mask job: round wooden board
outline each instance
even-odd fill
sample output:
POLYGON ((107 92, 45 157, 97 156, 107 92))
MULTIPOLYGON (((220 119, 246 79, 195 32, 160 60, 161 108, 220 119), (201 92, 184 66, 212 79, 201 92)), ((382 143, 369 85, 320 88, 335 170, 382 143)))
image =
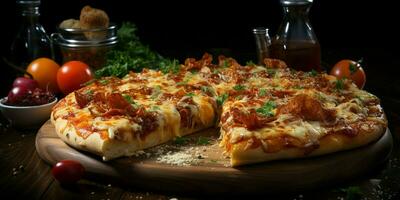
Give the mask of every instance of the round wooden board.
POLYGON ((88 153, 79 151, 67 145, 57 136, 53 125, 48 121, 41 127, 36 137, 36 148, 41 158, 52 165, 63 159, 72 159, 80 161, 85 167, 87 178, 102 179, 106 182, 116 181, 136 188, 138 187, 150 190, 184 193, 211 194, 224 194, 231 193, 243 194, 291 192, 326 186, 348 180, 361 175, 373 169, 387 160, 393 145, 391 133, 388 129, 378 141, 360 148, 317 157, 300 159, 276 161, 234 168, 228 166, 228 160, 222 156, 222 150, 217 146, 218 129, 207 129, 191 136, 188 140, 184 140, 184 146, 171 143, 158 146, 148 150, 139 156, 127 158, 122 158, 107 162, 103 162, 99 157, 88 153), (192 164, 187 166, 173 165, 161 162, 163 157, 176 154, 193 155, 192 164))

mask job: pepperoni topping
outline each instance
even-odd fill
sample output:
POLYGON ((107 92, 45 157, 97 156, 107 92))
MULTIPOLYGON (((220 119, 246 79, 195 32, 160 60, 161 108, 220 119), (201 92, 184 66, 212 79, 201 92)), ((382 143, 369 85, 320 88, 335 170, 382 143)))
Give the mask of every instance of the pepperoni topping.
POLYGON ((296 92, 292 91, 278 90, 271 90, 270 93, 274 96, 281 98, 285 98, 286 97, 291 96, 296 92))
POLYGON ((142 138, 148 134, 149 133, 157 129, 158 127, 158 117, 156 112, 148 112, 142 107, 135 112, 136 116, 134 119, 135 122, 139 124, 142 128, 141 127, 141 131, 137 132, 137 133, 141 134, 142 138))
POLYGON ((113 109, 123 109, 121 110, 127 109, 131 107, 132 107, 130 103, 127 102, 121 94, 117 93, 111 93, 107 98, 107 102, 110 108, 113 109))
POLYGON ((106 104, 107 102, 106 98, 105 93, 97 92, 99 93, 95 93, 94 96, 93 101, 97 104, 101 103, 102 104, 106 104))
POLYGON ((102 117, 106 118, 110 118, 114 116, 121 116, 126 114, 126 112, 124 110, 120 109, 112 109, 108 111, 106 111, 103 115, 102 113, 102 117))
POLYGON ((184 127, 191 127, 192 121, 191 112, 189 108, 177 108, 178 111, 180 115, 181 122, 181 126, 184 127))
POLYGON ((242 126, 248 129, 249 130, 255 130, 266 126, 266 124, 277 119, 274 117, 262 117, 258 115, 254 109, 251 109, 248 114, 242 111, 238 108, 232 108, 231 113, 232 116, 235 124, 234 126, 242 126))
POLYGON ((291 99, 287 104, 280 107, 278 109, 277 113, 280 114, 290 114, 301 117, 302 118, 306 120, 317 121, 331 122, 335 120, 336 118, 336 111, 332 110, 325 109, 319 101, 314 98, 304 94, 300 94, 291 99))
POLYGON ((178 111, 180 114, 181 122, 181 126, 184 127, 192 127, 193 123, 193 118, 191 110, 192 109, 188 106, 192 105, 196 106, 196 105, 192 98, 190 97, 185 96, 178 102, 176 107, 178 111))
POLYGON ((264 63, 267 67, 272 68, 287 68, 287 67, 286 63, 281 60, 277 59, 275 59, 265 58, 264 61, 264 63))
POLYGON ((212 55, 207 53, 205 53, 201 59, 197 61, 196 59, 192 58, 187 58, 185 61, 185 65, 184 69, 188 71, 194 69, 199 70, 204 66, 210 66, 212 61, 212 55))
POLYGON ((76 101, 79 107, 79 108, 83 108, 86 107, 87 104, 92 100, 93 96, 87 93, 82 93, 82 91, 75 91, 74 93, 76 101))
POLYGON ((153 88, 145 86, 141 86, 141 87, 137 89, 135 88, 136 89, 131 89, 124 91, 124 93, 132 97, 137 96, 139 95, 137 94, 146 95, 151 95, 153 92, 153 88))

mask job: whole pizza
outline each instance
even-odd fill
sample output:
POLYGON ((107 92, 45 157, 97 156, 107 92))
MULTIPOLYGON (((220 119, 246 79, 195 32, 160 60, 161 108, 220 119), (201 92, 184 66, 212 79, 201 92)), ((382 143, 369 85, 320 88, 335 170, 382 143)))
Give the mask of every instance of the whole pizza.
POLYGON ((358 89, 350 80, 340 80, 324 73, 295 71, 287 67, 281 60, 265 59, 265 66, 250 64, 242 66, 233 59, 220 56, 217 62, 213 63, 211 55, 206 54, 199 60, 188 58, 183 65, 178 65, 172 70, 165 72, 145 69, 139 73, 132 72, 123 78, 109 77, 98 79, 86 86, 68 95, 55 106, 51 115, 51 120, 59 137, 71 146, 100 155, 104 161, 124 156, 132 156, 136 151, 164 143, 178 137, 190 134, 200 130, 215 126, 220 127, 220 146, 230 159, 232 166, 236 166, 273 160, 299 158, 327 154, 363 146, 379 139, 385 132, 388 123, 377 97, 363 90, 358 89))

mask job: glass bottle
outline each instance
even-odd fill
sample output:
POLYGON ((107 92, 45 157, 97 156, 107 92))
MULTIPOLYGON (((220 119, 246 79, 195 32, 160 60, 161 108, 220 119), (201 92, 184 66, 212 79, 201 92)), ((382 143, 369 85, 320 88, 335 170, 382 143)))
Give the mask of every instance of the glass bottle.
POLYGON ((271 57, 283 60, 288 64, 288 66, 297 70, 308 71, 315 70, 322 71, 320 57, 320 45, 313 30, 308 18, 308 14, 313 1, 311 0, 280 0, 284 13, 284 17, 282 22, 278 29, 276 36, 273 38, 271 46, 271 57))
POLYGON ((43 27, 39 22, 39 18, 40 14, 39 12, 40 0, 17 0, 16 2, 19 10, 20 20, 18 24, 19 26, 16 33, 11 45, 10 51, 9 60, 13 64, 21 68, 26 68, 31 61, 39 57, 46 57, 54 59, 52 51, 51 42, 43 27))
POLYGON ((270 37, 268 33, 268 29, 262 27, 258 27, 253 29, 253 33, 255 38, 256 45, 257 55, 258 64, 261 65, 264 63, 264 58, 268 58, 270 56, 269 49, 270 44, 271 46, 271 41, 270 37))

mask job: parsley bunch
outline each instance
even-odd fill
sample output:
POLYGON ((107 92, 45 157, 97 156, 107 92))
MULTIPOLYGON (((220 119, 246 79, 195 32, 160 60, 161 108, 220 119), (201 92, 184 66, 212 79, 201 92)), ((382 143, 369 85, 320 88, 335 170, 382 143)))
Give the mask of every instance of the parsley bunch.
POLYGON ((137 29, 133 23, 127 22, 123 22, 117 33, 119 42, 114 49, 107 53, 107 61, 105 67, 96 71, 95 75, 97 78, 106 76, 110 76, 123 77, 131 71, 139 72, 144 68, 156 69, 161 68, 163 72, 168 72, 172 71, 175 72, 179 66, 177 61, 175 60, 172 61, 163 57, 159 54, 153 51, 147 46, 142 43, 139 38, 135 33, 137 29))

